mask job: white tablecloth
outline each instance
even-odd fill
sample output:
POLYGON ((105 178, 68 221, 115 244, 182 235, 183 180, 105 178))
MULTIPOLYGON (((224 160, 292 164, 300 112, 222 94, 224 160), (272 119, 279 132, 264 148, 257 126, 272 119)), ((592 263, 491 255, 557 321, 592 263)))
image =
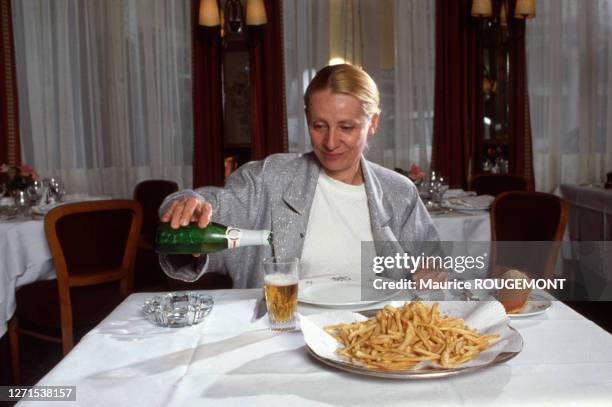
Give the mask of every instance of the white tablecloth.
POLYGON ((490 218, 490 213, 487 211, 474 211, 472 212, 453 212, 448 214, 436 215, 432 215, 433 221, 437 228, 442 241, 457 242, 468 242, 491 241, 490 218))
POLYGON ((15 310, 15 294, 17 287, 36 281, 55 278, 55 272, 44 232, 44 225, 42 220, 27 220, 18 218, 8 221, 0 221, 0 337, 6 332, 6 323, 12 316, 15 310))
POLYGON ((563 256, 567 260, 565 271, 570 278, 575 279, 575 292, 585 294, 576 294, 580 297, 587 297, 593 299, 612 299, 612 247, 608 242, 612 241, 612 190, 606 189, 592 185, 587 186, 581 185, 561 184, 559 192, 569 205, 569 212, 564 239, 569 238, 573 243, 564 245, 563 256), (591 249, 596 246, 596 250, 591 249))
MULTIPOLYGON (((524 338, 525 346, 519 355, 506 363, 468 374, 438 380, 412 381, 376 379, 343 372, 322 365, 307 354, 300 332, 277 334, 262 328, 262 321, 251 323, 252 309, 262 290, 213 290, 216 305, 206 322, 189 328, 158 328, 144 320, 139 307, 152 294, 134 294, 118 307, 110 316, 90 332, 38 385, 75 385, 77 402, 53 403, 57 405, 93 407, 115 405, 144 406, 246 406, 359 405, 369 406, 466 405, 526 405, 610 406, 612 393, 612 336, 561 303, 555 303, 547 313, 528 319, 511 321, 524 338)), ((300 307, 302 313, 320 312, 320 309, 300 307)), ((36 407, 41 403, 31 402, 19 404, 36 407)))
POLYGON ((567 201, 570 207, 567 227, 571 240, 586 241, 595 241, 612 240, 612 190, 608 190, 594 186, 584 186, 568 184, 562 184, 560 187, 561 196, 567 201))

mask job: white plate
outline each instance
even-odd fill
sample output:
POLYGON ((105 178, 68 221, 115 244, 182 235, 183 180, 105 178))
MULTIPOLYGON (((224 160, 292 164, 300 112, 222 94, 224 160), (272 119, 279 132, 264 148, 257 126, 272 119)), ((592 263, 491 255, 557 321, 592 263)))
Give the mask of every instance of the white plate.
POLYGON ((359 306, 371 304, 387 300, 399 294, 399 291, 388 293, 381 292, 380 299, 368 301, 361 301, 362 288, 361 283, 355 277, 345 276, 323 276, 310 279, 304 279, 299 281, 298 290, 298 301, 305 304, 329 307, 340 307, 359 306))
POLYGON ((44 204, 33 206, 32 206, 31 210, 33 214, 40 215, 44 216, 45 215, 52 209, 62 204, 63 203, 55 203, 51 204, 44 204))
POLYGON ((552 305, 551 300, 538 293, 530 293, 527 303, 519 313, 507 314, 511 318, 520 318, 529 317, 541 314, 547 311, 552 305))

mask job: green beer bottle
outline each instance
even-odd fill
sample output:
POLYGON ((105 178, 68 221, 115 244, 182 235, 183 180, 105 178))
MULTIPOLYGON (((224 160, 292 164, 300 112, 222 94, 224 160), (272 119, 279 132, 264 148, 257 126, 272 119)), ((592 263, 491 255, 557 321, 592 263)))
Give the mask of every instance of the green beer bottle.
POLYGON ((226 249, 239 247, 272 244, 272 233, 268 230, 246 230, 211 222, 204 228, 200 228, 194 223, 175 229, 171 228, 169 221, 158 225, 155 238, 155 248, 157 252, 164 254, 212 253, 226 249))

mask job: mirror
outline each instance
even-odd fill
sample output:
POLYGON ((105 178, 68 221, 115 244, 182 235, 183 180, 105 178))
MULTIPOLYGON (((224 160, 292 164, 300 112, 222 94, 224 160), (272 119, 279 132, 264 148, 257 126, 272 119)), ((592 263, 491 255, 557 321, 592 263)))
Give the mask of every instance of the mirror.
POLYGON ((498 20, 492 19, 483 21, 482 36, 482 60, 483 132, 480 138, 478 152, 480 156, 476 163, 478 172, 508 173, 509 116, 509 79, 510 69, 509 46, 509 38, 507 26, 498 20))

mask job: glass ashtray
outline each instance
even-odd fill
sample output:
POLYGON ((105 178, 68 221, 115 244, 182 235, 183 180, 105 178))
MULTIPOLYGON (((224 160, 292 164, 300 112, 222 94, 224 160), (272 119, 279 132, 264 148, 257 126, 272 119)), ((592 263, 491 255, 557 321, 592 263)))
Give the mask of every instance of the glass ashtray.
POLYGON ((210 295, 193 292, 176 292, 154 297, 146 301, 143 306, 143 311, 147 319, 158 326, 167 327, 183 327, 197 324, 204 320, 213 308, 214 302, 210 295))

